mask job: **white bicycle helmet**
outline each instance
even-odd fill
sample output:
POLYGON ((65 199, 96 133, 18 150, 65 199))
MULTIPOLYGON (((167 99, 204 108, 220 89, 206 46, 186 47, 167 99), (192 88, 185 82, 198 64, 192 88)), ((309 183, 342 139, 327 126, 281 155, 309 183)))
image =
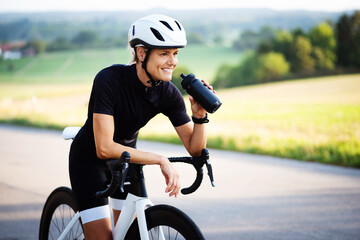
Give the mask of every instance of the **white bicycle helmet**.
POLYGON ((130 27, 128 35, 129 44, 133 48, 139 45, 145 46, 150 49, 157 48, 181 48, 185 47, 187 43, 185 30, 179 21, 167 16, 158 14, 154 14, 141 18, 133 23, 130 27))

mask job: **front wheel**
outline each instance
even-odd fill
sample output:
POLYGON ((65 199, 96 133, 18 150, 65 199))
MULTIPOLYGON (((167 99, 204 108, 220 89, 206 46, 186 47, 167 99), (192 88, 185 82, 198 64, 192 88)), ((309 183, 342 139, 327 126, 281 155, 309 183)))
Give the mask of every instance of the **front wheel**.
MULTIPOLYGON (((183 239, 190 240, 203 240, 204 238, 201 232, 194 222, 184 213, 178 209, 171 206, 165 205, 157 205, 147 209, 145 212, 148 231, 149 239, 158 239, 157 233, 160 226, 164 234, 166 240, 175 239, 179 240, 183 239)), ((137 220, 135 220, 130 227, 125 239, 134 240, 140 240, 140 235, 139 233, 137 220)))
MULTIPOLYGON (((42 213, 40 225, 39 235, 39 239, 42 240, 58 239, 59 237, 73 217, 78 210, 77 204, 73 194, 72 190, 66 187, 59 187, 52 192, 48 198, 46 202, 42 213)), ((79 220, 75 223, 66 236, 65 239, 73 240, 84 239, 84 236, 81 222, 79 217, 79 220)))

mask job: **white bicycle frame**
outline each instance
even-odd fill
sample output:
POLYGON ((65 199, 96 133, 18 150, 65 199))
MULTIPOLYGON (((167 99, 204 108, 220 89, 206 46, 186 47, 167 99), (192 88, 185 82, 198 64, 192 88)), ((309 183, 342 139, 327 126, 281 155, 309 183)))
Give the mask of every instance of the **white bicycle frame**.
MULTIPOLYGON (((145 213, 145 209, 154 205, 149 198, 139 197, 129 193, 127 196, 122 209, 119 217, 113 229, 113 240, 123 240, 136 215, 137 219, 141 240, 149 240, 146 219, 145 213)), ((80 219, 80 214, 78 211, 66 227, 58 239, 59 240, 63 240, 77 221, 80 219)), ((73 139, 81 128, 75 127, 66 127, 63 132, 63 138, 67 140, 68 139, 73 139)), ((165 240, 165 238, 161 227, 155 227, 155 236, 160 240, 165 240)))
MULTIPOLYGON (((145 213, 145 209, 153 205, 151 201, 147 198, 138 197, 132 194, 128 194, 123 207, 121 213, 113 230, 113 240, 123 240, 136 215, 137 217, 138 224, 140 236, 142 240, 149 240, 146 219, 145 213)), ((78 211, 66 227, 58 239, 59 240, 63 240, 80 217, 80 213, 78 211)), ((161 227, 157 227, 155 230, 155 236, 160 240, 165 240, 165 238, 161 227)))

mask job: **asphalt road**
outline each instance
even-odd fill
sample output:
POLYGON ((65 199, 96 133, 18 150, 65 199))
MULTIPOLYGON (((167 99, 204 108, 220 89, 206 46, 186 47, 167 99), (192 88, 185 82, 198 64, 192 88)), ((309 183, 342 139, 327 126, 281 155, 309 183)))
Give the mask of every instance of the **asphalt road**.
MULTIPOLYGON (((285 239, 298 240, 320 239, 327 240, 351 240, 360 239, 360 170, 262 156, 214 150, 209 149, 215 176, 216 187, 212 188, 207 177, 197 192, 189 196, 181 196, 177 199, 170 199, 164 193, 165 185, 158 166, 146 166, 145 171, 149 195, 154 203, 167 203, 177 206, 187 213, 199 226, 207 239, 228 239, 281 240, 285 239)), ((69 186, 67 167, 68 150, 71 142, 62 140, 61 133, 57 131, 42 130, 29 128, 0 125, 0 240, 29 239, 37 239, 40 217, 43 205, 49 193, 59 185, 69 186)), ((187 154, 182 146, 139 141, 138 149, 156 152, 168 156, 181 156, 187 154)), ((177 164, 184 186, 189 185, 195 173, 190 168, 177 164)))

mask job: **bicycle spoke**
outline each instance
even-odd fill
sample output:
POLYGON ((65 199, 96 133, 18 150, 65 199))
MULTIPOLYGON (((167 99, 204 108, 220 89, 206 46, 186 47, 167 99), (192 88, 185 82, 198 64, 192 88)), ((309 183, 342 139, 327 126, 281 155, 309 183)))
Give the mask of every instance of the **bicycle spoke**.
POLYGON ((48 236, 52 239, 56 239, 52 236, 52 234, 49 230, 49 235, 51 236, 48 236))
MULTIPOLYGON (((60 236, 62 232, 66 227, 69 223, 71 219, 75 216, 75 214, 71 208, 66 205, 60 205, 54 212, 53 217, 51 221, 49 232, 49 239, 56 239, 60 236)), ((75 239, 79 239, 81 238, 83 233, 82 230, 81 222, 77 221, 73 227, 68 233, 65 239, 73 240, 75 239)))
MULTIPOLYGON (((42 219, 41 219, 39 239, 58 239, 61 234, 65 233, 64 231, 76 214, 77 208, 75 199, 72 194, 71 190, 65 187, 61 187, 56 189, 55 189, 49 197, 44 207, 42 219)), ((74 240, 79 239, 84 240, 83 230, 80 219, 76 219, 76 221, 72 227, 66 233, 65 239, 74 240)))
POLYGON ((58 223, 58 218, 55 217, 55 221, 53 220, 51 220, 51 223, 54 223, 50 226, 55 226, 53 227, 59 231, 57 232, 61 232, 61 230, 58 223))
MULTIPOLYGON (((51 235, 54 234, 55 234, 56 229, 58 233, 61 233, 61 226, 60 228, 61 223, 61 221, 59 225, 59 217, 58 217, 60 209, 59 211, 59 209, 60 205, 55 211, 54 213, 54 217, 52 218, 50 227, 49 232, 51 235)), ((57 238, 53 236, 52 238, 55 239, 57 238)))
POLYGON ((152 232, 152 228, 149 232, 150 232, 151 238, 152 239, 154 239, 152 232))
POLYGON ((166 240, 181 240, 185 239, 179 231, 171 227, 167 226, 158 226, 149 230, 149 239, 153 239, 158 240, 160 235, 160 228, 162 229, 166 240))

